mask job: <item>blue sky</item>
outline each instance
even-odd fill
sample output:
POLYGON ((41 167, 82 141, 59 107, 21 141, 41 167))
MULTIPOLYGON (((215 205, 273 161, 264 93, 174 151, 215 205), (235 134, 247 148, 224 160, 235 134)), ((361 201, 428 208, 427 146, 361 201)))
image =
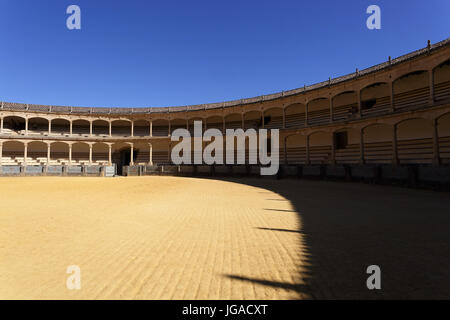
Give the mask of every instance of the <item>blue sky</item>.
POLYGON ((129 107, 167 106, 208 103, 256 96, 301 87, 352 72, 385 61, 389 55, 395 57, 426 46, 428 38, 434 43, 450 36, 450 0, 385 0, 308 1, 260 0, 157 1, 133 0, 122 1, 86 0, 0 0, 0 100, 27 103, 82 106, 129 107), (81 30, 67 30, 66 25, 66 9, 71 3, 81 7, 81 30), (381 7, 381 30, 366 29, 366 7, 375 3, 381 7))

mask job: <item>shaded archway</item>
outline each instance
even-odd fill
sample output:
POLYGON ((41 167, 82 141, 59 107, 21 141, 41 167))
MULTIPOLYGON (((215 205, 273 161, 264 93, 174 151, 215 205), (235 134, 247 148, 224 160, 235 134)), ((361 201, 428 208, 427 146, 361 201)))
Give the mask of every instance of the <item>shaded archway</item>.
POLYGON ((338 121, 342 121, 347 120, 352 118, 354 114, 357 114, 358 108, 357 93, 354 91, 347 91, 338 94, 332 98, 333 112, 333 120, 338 121))
POLYGON ((282 129, 283 127, 283 109, 281 108, 269 108, 271 109, 264 110, 264 128, 269 129, 282 129))
POLYGON ((351 128, 346 128, 344 129, 340 129, 334 132, 333 134, 335 153, 335 160, 337 164, 351 164, 358 163, 360 159, 360 134, 358 130, 351 128))
POLYGON ((72 164, 88 165, 89 164, 89 160, 90 148, 88 144, 80 142, 75 142, 77 143, 72 144, 72 164))
POLYGON ((92 160, 94 165, 108 165, 109 161, 109 146, 105 143, 98 142, 93 144, 92 149, 92 160))
POLYGON ((52 135, 69 135, 70 133, 70 121, 66 119, 59 118, 51 120, 51 131, 52 135))
POLYGON ((72 134, 77 135, 83 135, 85 136, 90 134, 90 122, 87 120, 81 119, 77 119, 72 122, 72 134))
POLYGON ((69 163, 69 146, 67 143, 61 142, 55 142, 51 144, 51 149, 50 153, 51 165, 68 165, 69 163))
POLYGON ((6 166, 9 165, 22 165, 24 161, 24 143, 19 141, 4 141, 3 144, 2 161, 2 165, 6 166))
POLYGON ((284 158, 288 164, 302 164, 306 163, 306 136, 299 134, 295 134, 287 137, 286 140, 286 154, 284 158))
POLYGON ((393 134, 393 130, 392 126, 385 124, 375 124, 367 126, 363 130, 364 152, 364 161, 367 163, 392 163, 393 154, 392 143, 393 134))
POLYGON ((112 136, 119 137, 127 137, 131 136, 131 121, 125 120, 113 120, 111 124, 111 130, 112 136))
POLYGON ((31 135, 47 135, 49 130, 49 122, 47 119, 39 117, 28 118, 28 134, 31 135))
POLYGON ((92 127, 93 135, 104 136, 109 136, 109 122, 105 120, 94 120, 92 123, 92 127))
POLYGON ((328 132, 319 131, 313 133, 308 136, 309 142, 309 162, 312 164, 326 164, 330 163, 331 159, 332 145, 331 146, 332 141, 331 134, 328 132))
POLYGON ((134 121, 134 136, 141 137, 145 137, 150 136, 150 124, 148 120, 140 119, 134 121))
POLYGON ((318 125, 328 123, 330 122, 330 103, 328 98, 318 98, 308 102, 308 125, 318 125))
POLYGON ((305 112, 306 108, 304 104, 299 103, 295 103, 290 105, 285 108, 285 124, 286 128, 300 128, 305 126, 305 112))
POLYGON ((152 121, 152 135, 155 136, 168 136, 169 134, 169 121, 164 119, 158 119, 152 121))
POLYGON ((242 115, 237 113, 233 113, 225 116, 225 128, 228 129, 236 129, 240 128, 243 129, 242 126, 242 115))
POLYGON ((213 128, 217 129, 221 131, 223 130, 223 117, 219 116, 212 116, 205 119, 206 123, 206 128, 209 129, 213 128))
POLYGON ((244 113, 244 130, 251 129, 249 128, 257 130, 262 127, 262 116, 260 111, 251 111, 244 113))
POLYGON ((395 109, 411 108, 420 107, 428 104, 430 96, 429 76, 427 71, 415 71, 404 75, 400 77, 393 82, 394 106, 395 109))
POLYGON ((47 163, 47 155, 48 147, 47 143, 46 143, 39 141, 33 141, 29 143, 28 142, 27 153, 27 164, 30 165, 46 165, 47 163))
POLYGON ((389 84, 384 82, 378 82, 369 85, 364 88, 360 91, 361 107, 361 113, 364 117, 364 115, 372 115, 381 114, 387 112, 391 108, 389 84))
POLYGON ((12 134, 17 134, 24 133, 26 125, 25 122, 25 118, 16 116, 5 116, 3 120, 3 133, 12 134))
POLYGON ((450 59, 435 67, 433 70, 434 95, 434 101, 444 101, 450 99, 450 59))

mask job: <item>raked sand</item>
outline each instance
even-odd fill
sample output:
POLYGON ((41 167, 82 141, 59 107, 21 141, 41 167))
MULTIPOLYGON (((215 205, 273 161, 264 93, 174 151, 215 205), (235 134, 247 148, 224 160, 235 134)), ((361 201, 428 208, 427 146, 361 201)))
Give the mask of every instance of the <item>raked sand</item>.
POLYGON ((296 230, 300 228, 298 218, 289 201, 276 201, 277 208, 287 211, 280 215, 264 209, 273 204, 273 199, 286 200, 275 193, 259 188, 236 183, 203 179, 167 177, 92 178, 31 177, 27 178, 0 178, 0 299, 275 299, 298 298, 299 294, 294 290, 270 287, 233 279, 234 276, 257 278, 290 283, 298 283, 297 274, 301 247, 296 233, 273 233, 258 228, 269 226, 296 230), (81 271, 81 290, 68 290, 66 284, 68 265, 78 265, 81 271))
POLYGON ((323 181, 254 179, 221 180, 173 177, 86 178, 78 177, 17 177, 0 179, 0 299, 295 299, 310 298, 379 299, 450 298, 450 193, 353 183, 323 181), (66 288, 67 268, 72 264, 81 268, 81 290, 70 290, 66 288), (366 269, 371 265, 378 265, 381 271, 381 290, 368 290, 366 269))

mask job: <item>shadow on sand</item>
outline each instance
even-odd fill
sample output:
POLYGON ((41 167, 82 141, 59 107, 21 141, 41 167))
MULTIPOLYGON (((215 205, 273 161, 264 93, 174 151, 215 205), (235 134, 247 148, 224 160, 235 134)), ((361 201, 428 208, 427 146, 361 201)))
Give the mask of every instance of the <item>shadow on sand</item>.
MULTIPOLYGON (((296 180, 271 180, 254 178, 256 179, 224 179, 232 182, 245 184, 269 190, 290 201, 298 216, 302 230, 290 230, 275 228, 269 225, 257 227, 263 232, 289 232, 298 234, 298 239, 308 251, 299 254, 308 261, 308 266, 299 266, 296 278, 304 280, 297 284, 277 282, 261 279, 248 278, 242 275, 223 275, 235 281, 248 281, 256 284, 295 291, 300 295, 320 299, 450 299, 450 197, 448 193, 355 183, 296 180), (366 281, 369 276, 366 272, 368 265, 378 265, 381 269, 381 290, 367 290, 366 281)), ((281 201, 285 199, 274 199, 272 193, 267 199, 267 207, 274 206, 275 201, 281 201)), ((278 215, 292 210, 282 210, 267 208, 268 212, 278 215)))

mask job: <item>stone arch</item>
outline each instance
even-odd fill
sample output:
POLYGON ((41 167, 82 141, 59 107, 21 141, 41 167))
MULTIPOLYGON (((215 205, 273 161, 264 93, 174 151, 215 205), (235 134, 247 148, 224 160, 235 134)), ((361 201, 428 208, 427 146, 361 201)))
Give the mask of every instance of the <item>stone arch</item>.
POLYGON ((389 84, 386 82, 375 82, 361 89, 360 93, 361 105, 361 115, 372 115, 384 113, 390 110, 391 106, 390 97, 391 97, 389 84))
POLYGON ((131 135, 131 121, 127 120, 119 119, 115 119, 117 120, 112 120, 111 125, 111 132, 112 136, 119 137, 130 137, 131 135))
POLYGON ((205 119, 207 129, 213 128, 217 129, 221 131, 223 130, 223 117, 218 115, 212 115, 214 116, 210 116, 205 119))
POLYGON ((330 162, 332 149, 331 141, 332 141, 330 132, 319 130, 321 131, 315 131, 309 134, 307 138, 309 142, 309 160, 311 164, 325 164, 330 162))
POLYGON ((7 140, 3 142, 2 165, 22 165, 24 161, 24 142, 16 140, 7 140))
POLYGON ((24 132, 26 127, 26 119, 23 117, 13 115, 15 116, 5 116, 3 119, 3 133, 12 134, 19 134, 24 132))
POLYGON ((152 135, 155 136, 168 136, 169 134, 169 121, 166 119, 159 118, 152 121, 152 135))
POLYGON ((45 118, 41 117, 32 117, 28 119, 28 134, 31 135, 41 135, 46 134, 48 133, 49 125, 49 120, 45 118))
POLYGON ((138 119, 134 121, 134 127, 133 132, 134 130, 134 136, 143 137, 151 136, 150 135, 150 124, 148 120, 142 119, 138 119))
POLYGON ((103 142, 95 142, 92 147, 92 156, 93 164, 98 165, 107 165, 109 162, 109 145, 103 142))
POLYGON ((264 128, 271 129, 279 129, 283 128, 283 108, 277 107, 274 107, 264 110, 264 128))
POLYGON ((62 118, 56 118, 51 120, 51 131, 52 135, 69 135, 70 133, 70 122, 68 119, 62 118))
POLYGON ((322 98, 318 98, 311 100, 308 104, 308 125, 319 125, 331 122, 330 121, 330 108, 329 99, 324 97, 320 97, 322 98))
POLYGON ((78 164, 85 165, 89 164, 89 159, 90 147, 88 143, 82 142, 76 142, 72 144, 72 162, 78 164))
POLYGON ((82 119, 77 119, 72 121, 72 134, 79 135, 89 135, 90 133, 90 123, 88 120, 82 119))
POLYGON ((356 91, 345 91, 336 95, 332 98, 333 120, 337 121, 341 121, 349 119, 355 114, 357 114, 358 110, 358 100, 356 91))
POLYGON ((429 104, 430 93, 429 78, 428 71, 424 70, 419 70, 417 71, 410 72, 399 77, 393 81, 394 108, 398 109, 422 106, 429 104))
POLYGON ((97 119, 92 122, 92 131, 93 135, 104 136, 109 136, 109 128, 110 124, 107 120, 101 119, 97 119))
POLYGON ((47 158, 48 144, 44 142, 40 141, 32 141, 28 143, 27 152, 27 164, 30 165, 45 165, 47 162, 47 158))
POLYGON ((235 129, 242 128, 242 115, 238 113, 233 113, 225 116, 225 128, 228 129, 235 129))
POLYGON ((61 142, 59 141, 57 142, 52 142, 51 145, 50 157, 51 161, 50 165, 65 165, 69 164, 69 144, 65 142, 61 142))
POLYGON ((421 118, 409 118, 401 121, 395 124, 397 141, 397 151, 399 162, 406 164, 415 163, 413 164, 422 163, 432 163, 433 151, 433 139, 432 141, 433 132, 432 125, 429 120, 421 118))
POLYGON ((433 73, 434 95, 434 101, 444 101, 450 99, 450 59, 443 62, 437 66, 433 69, 433 73))
POLYGON ((246 130, 251 128, 252 129, 259 130, 257 129, 262 128, 262 115, 261 111, 252 110, 244 113, 244 128, 242 129, 246 130))
POLYGON ((306 107, 304 104, 300 103, 293 103, 295 104, 288 105, 285 109, 285 120, 286 128, 301 128, 305 126, 305 113, 306 107))
POLYGON ((364 150, 364 159, 366 163, 392 163, 393 147, 392 139, 393 137, 393 128, 391 125, 383 123, 374 123, 367 126, 362 129, 363 136, 364 150))

